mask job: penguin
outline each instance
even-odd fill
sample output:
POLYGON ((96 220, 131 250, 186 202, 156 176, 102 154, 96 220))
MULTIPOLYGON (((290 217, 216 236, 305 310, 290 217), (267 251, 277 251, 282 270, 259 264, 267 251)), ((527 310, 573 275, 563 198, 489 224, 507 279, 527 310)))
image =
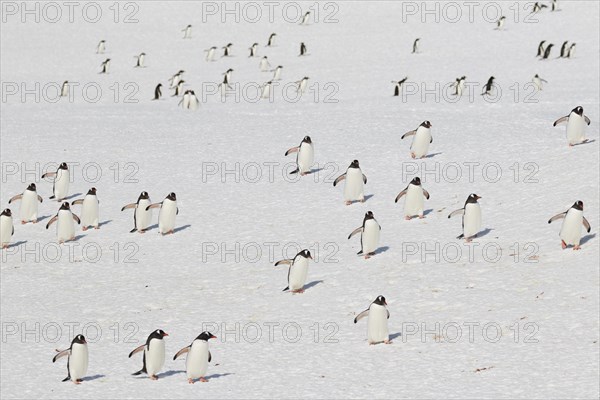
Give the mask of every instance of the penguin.
POLYGON ((177 104, 180 105, 185 109, 189 109, 191 94, 190 95, 190 90, 186 90, 183 96, 181 101, 177 104))
POLYGON ((9 200, 8 205, 15 201, 21 200, 20 211, 20 216, 21 224, 25 224, 28 222, 37 223, 38 213, 38 202, 42 204, 43 200, 41 196, 37 194, 36 187, 35 183, 31 183, 22 194, 15 195, 9 200))
POLYGON ((55 222, 57 222, 57 238, 59 243, 61 244, 67 241, 73 240, 75 237, 75 230, 74 221, 80 224, 81 222, 78 216, 72 213, 68 202, 64 202, 59 209, 58 213, 47 223, 46 228, 47 229, 55 222))
POLYGON ((160 82, 156 87, 154 91, 154 98, 151 100, 159 100, 162 95, 162 89, 161 91, 162 85, 160 82))
POLYGON ((412 50, 412 54, 415 54, 419 52, 418 50, 420 39, 421 38, 416 38, 413 43, 412 50))
POLYGON ((193 25, 189 24, 181 31, 184 32, 183 38, 186 39, 191 39, 192 30, 192 26, 193 25))
POLYGON ((305 91, 308 83, 308 80, 311 78, 304 76, 301 80, 296 82, 297 86, 297 93, 301 93, 302 95, 305 91))
POLYGON ((308 11, 303 15, 302 19, 301 17, 300 25, 308 25, 308 23, 309 17, 311 13, 312 12, 308 11))
POLYGON ((560 54, 557 58, 564 58, 567 56, 568 52, 568 41, 565 41, 562 45, 561 47, 560 54))
POLYGON ((466 75, 456 79, 454 86, 455 91, 453 93, 455 96, 462 97, 462 92, 463 94, 466 79, 466 75))
POLYGON ((271 94, 271 91, 272 81, 268 81, 263 85, 261 93, 261 98, 265 99, 269 99, 271 94))
POLYGON ((266 55, 261 60, 259 66, 259 67, 262 72, 266 72, 269 71, 271 66, 266 55))
POLYGON ((100 41, 97 46, 96 53, 99 54, 103 54, 105 51, 105 47, 106 43, 105 40, 100 40, 100 41))
POLYGON ((538 46, 537 53, 536 57, 542 57, 545 51, 544 45, 546 41, 547 40, 542 40, 539 44, 538 46))
POLYGON ((111 59, 109 58, 108 58, 103 62, 101 64, 101 68, 102 68, 100 73, 102 74, 106 74, 108 73, 111 59))
POLYGON ((581 106, 577 106, 572 110, 568 116, 562 117, 555 121, 553 125, 554 127, 563 122, 567 122, 567 138, 569 146, 573 146, 576 144, 588 142, 584 135, 586 123, 589 126, 591 122, 587 116, 583 114, 583 109, 581 106))
POLYGON ((55 362, 62 357, 67 356, 67 377, 62 380, 63 383, 70 380, 75 384, 80 384, 87 373, 88 365, 88 352, 87 341, 83 335, 79 334, 73 339, 69 348, 64 350, 60 350, 56 349, 57 354, 53 357, 52 362, 55 362))
POLYGON ((69 83, 68 81, 64 81, 62 86, 61 89, 61 97, 67 97, 69 94, 69 83))
POLYGON ((454 211, 448 215, 448 219, 456 215, 462 215, 462 223, 463 233, 456 238, 458 239, 465 238, 466 242, 471 242, 472 238, 476 237, 481 228, 481 210, 478 201, 481 197, 476 194, 472 193, 467 199, 463 208, 454 211))
POLYGON ((355 324, 361 319, 368 316, 368 343, 371 345, 382 343, 388 344, 392 343, 389 339, 388 322, 390 314, 386 307, 387 303, 385 297, 380 295, 371 304, 368 309, 362 312, 355 317, 354 322, 355 324))
POLYGON ((352 202, 357 200, 364 204, 364 186, 367 182, 367 177, 361 171, 358 160, 353 160, 345 173, 336 178, 333 184, 334 188, 341 180, 346 180, 344 190, 344 194, 345 204, 349 206, 352 202))
POLYGON ((399 81, 393 81, 391 82, 395 85, 394 92, 394 97, 400 96, 401 91, 402 89, 402 85, 407 81, 408 77, 406 77, 399 81))
POLYGON ((11 210, 7 208, 7 209, 3 210, 0 216, 0 245, 2 249, 8 249, 11 239, 14 234, 14 228, 12 214, 11 210))
POLYGON ((204 51, 207 53, 206 57, 206 61, 208 62, 212 61, 216 61, 214 58, 217 49, 218 48, 214 46, 204 51))
POLYGON ((551 5, 551 11, 558 11, 558 1, 556 0, 552 0, 551 5))
POLYGON ((300 45, 300 52, 299 56, 305 56, 307 54, 307 50, 306 46, 304 42, 301 42, 300 45))
POLYGON ((135 67, 138 68, 144 68, 144 60, 146 55, 147 54, 143 52, 138 55, 133 57, 137 59, 135 67))
POLYGON ((232 88, 229 84, 231 81, 231 76, 233 71, 234 73, 234 69, 230 68, 224 73, 223 72, 224 77, 223 84, 225 84, 229 89, 233 89, 232 88))
POLYGON ((55 199, 60 202, 68 196, 68 191, 70 178, 67 164, 64 162, 61 163, 56 172, 48 172, 42 175, 42 179, 53 177, 53 194, 49 199, 55 199))
POLYGON ((535 13, 540 11, 544 8, 548 8, 547 7, 545 4, 541 4, 541 5, 537 2, 536 2, 533 7, 532 13, 535 13))
POLYGON ((426 156, 429 148, 430 143, 433 141, 430 130, 432 126, 429 121, 424 121, 416 130, 410 131, 404 134, 401 138, 401 140, 405 138, 410 136, 414 136, 413 141, 410 148, 411 152, 411 156, 413 159, 418 158, 422 158, 426 156))
POLYGON ((88 192, 84 199, 79 199, 72 202, 70 206, 82 204, 82 207, 80 217, 83 232, 86 231, 91 225, 95 229, 99 229, 99 201, 97 198, 97 189, 93 186, 88 192))
POLYGON ((181 70, 179 71, 169 79, 170 83, 170 87, 172 88, 176 87, 180 79, 181 81, 182 77, 182 76, 185 71, 183 70, 181 70))
POLYGON ((170 97, 178 97, 182 95, 183 90, 183 86, 185 82, 184 80, 179 80, 177 84, 174 89, 175 90, 173 95, 170 97))
POLYGON ((130 358, 139 352, 143 351, 143 365, 142 369, 132 374, 135 376, 145 373, 150 376, 150 380, 157 380, 158 378, 157 374, 163 367, 165 359, 165 344, 164 337, 170 336, 161 329, 157 329, 148 336, 146 343, 138 347, 131 352, 128 357, 130 358))
POLYGON ((421 181, 419 177, 415 177, 404 190, 399 193, 395 199, 396 204, 400 198, 406 195, 406 198, 404 208, 404 215, 406 220, 410 220, 413 216, 417 215, 419 219, 424 219, 424 199, 429 200, 430 196, 428 192, 421 185, 421 181))
POLYGON ((230 55, 231 48, 233 45, 232 43, 228 43, 227 45, 222 48, 223 49, 223 53, 222 57, 229 57, 230 55))
POLYGON ((297 254, 293 259, 287 259, 281 260, 275 263, 275 266, 283 265, 285 264, 289 265, 288 274, 288 286, 282 290, 284 291, 291 291, 291 293, 304 293, 304 285, 306 281, 308 269, 308 260, 313 258, 310 251, 306 249, 304 249, 297 254))
POLYGON ((188 104, 187 109, 194 110, 196 110, 199 106, 200 103, 198 99, 193 90, 189 90, 188 96, 189 96, 188 100, 188 104))
POLYGON ((561 240, 562 249, 566 249, 568 245, 573 245, 573 250, 580 250, 581 230, 581 225, 585 227, 587 233, 591 232, 591 227, 588 221, 583 215, 583 201, 578 200, 565 212, 555 215, 547 222, 549 224, 556 220, 564 219, 559 235, 561 240))
POLYGON ((542 90, 542 82, 547 83, 548 83, 545 79, 541 78, 537 73, 533 78, 532 81, 537 89, 538 90, 542 90))
POLYGON ((493 76, 491 76, 488 80, 486 84, 484 86, 484 91, 480 94, 483 95, 490 95, 494 84, 495 77, 493 76))
POLYGON ((575 53, 576 43, 572 43, 569 48, 568 52, 567 53, 567 58, 571 58, 573 57, 575 53))
POLYGON ((307 175, 309 173, 312 166, 314 162, 314 151, 313 144, 309 136, 305 136, 299 146, 291 148, 286 151, 285 156, 293 153, 297 153, 296 164, 297 168, 289 174, 295 174, 299 172, 301 176, 307 175))
POLYGON ((154 208, 160 208, 159 214, 159 218, 158 222, 159 228, 158 227, 159 234, 165 235, 166 234, 174 234, 175 218, 179 211, 177 205, 176 193, 171 192, 167 196, 162 202, 152 204, 146 207, 146 211, 150 210, 154 208))
POLYGON ((145 233, 146 229, 150 226, 152 217, 152 210, 147 208, 152 204, 149 195, 146 191, 142 191, 138 198, 136 203, 131 203, 126 205, 122 207, 121 211, 128 209, 135 209, 134 214, 134 228, 129 232, 132 233, 137 231, 140 233, 145 233))
POLYGON ((361 233, 361 249, 356 255, 364 255, 365 260, 376 254, 375 251, 378 247, 381 227, 375 219, 371 211, 367 211, 363 220, 363 224, 350 233, 348 240, 357 233, 361 233))
POLYGON ((281 80, 281 71, 283 68, 283 66, 279 65, 274 70, 274 74, 272 80, 273 81, 281 80))
POLYGON ((495 30, 501 30, 504 24, 506 18, 505 16, 501 16, 499 20, 497 21, 495 30))
POLYGON ((250 52, 249 58, 250 57, 256 57, 257 55, 258 43, 253 43, 251 47, 249 48, 250 52))
POLYGON ((553 44, 547 44, 549 45, 545 48, 544 53, 542 57, 542 59, 548 59, 550 55, 552 47, 555 45, 553 44))
POLYGON ((204 331, 194 339, 192 343, 178 351, 173 358, 174 361, 180 356, 187 353, 186 362, 186 372, 189 384, 194 384, 196 380, 203 382, 209 381, 204 377, 208 367, 208 363, 211 362, 212 358, 209 348, 208 339, 217 339, 213 334, 207 331, 204 331))
POLYGON ((274 40, 277 35, 276 33, 271 33, 271 34, 268 39, 268 41, 266 45, 266 47, 273 47, 274 43, 274 40))

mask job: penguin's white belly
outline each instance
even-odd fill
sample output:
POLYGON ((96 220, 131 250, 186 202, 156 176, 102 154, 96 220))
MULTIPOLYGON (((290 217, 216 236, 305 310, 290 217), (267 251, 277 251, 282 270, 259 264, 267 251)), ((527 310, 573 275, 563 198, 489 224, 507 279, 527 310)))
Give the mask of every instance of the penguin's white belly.
POLYGON ((192 345, 190 350, 187 355, 186 362, 186 371, 188 379, 197 379, 205 376, 208 366, 208 356, 209 352, 208 347, 208 342, 201 340, 195 340, 192 345))
POLYGON ((165 345, 164 340, 152 339, 150 342, 149 351, 147 348, 144 350, 145 354, 146 370, 148 375, 156 375, 162 368, 164 364, 165 358, 165 345))
POLYGON ((567 137, 569 144, 576 144, 582 142, 584 138, 585 122, 584 120, 585 119, 574 113, 571 113, 568 120, 567 129, 567 137))
POLYGON ((299 257, 296 262, 293 263, 290 268, 289 275, 288 286, 290 291, 298 290, 303 288, 306 281, 308 269, 308 260, 303 257, 299 257))
POLYGON ((83 202, 82 207, 82 212, 80 217, 81 223, 83 227, 92 226, 97 227, 99 223, 99 209, 98 202, 95 196, 86 196, 83 202))
POLYGON ((26 190, 23 194, 21 201, 20 210, 20 216, 21 220, 26 222, 31 221, 37 220, 38 214, 38 202, 37 193, 32 191, 26 190))
POLYGON ((189 94, 185 94, 183 98, 183 102, 182 105, 184 109, 189 109, 190 105, 190 96, 189 94))
POLYGON ((146 210, 146 208, 152 204, 150 200, 143 199, 139 201, 139 202, 136 208, 135 213, 136 229, 141 230, 147 229, 150 226, 152 218, 152 209, 146 210))
POLYGON ((300 93, 304 93, 306 89, 307 84, 307 80, 303 79, 300 83, 299 88, 300 93))
POLYGON ((68 85, 63 85, 63 86, 61 90, 61 96, 64 97, 68 96, 68 94, 69 90, 68 85))
POLYGON ((461 80, 461 82, 457 85, 457 94, 458 96, 462 96, 464 87, 464 85, 461 80))
POLYGON ((165 199, 160 210, 159 215, 159 233, 166 233, 174 229, 177 210, 177 203, 167 199, 165 199))
POLYGON ((387 313, 387 309, 383 306, 381 306, 373 303, 370 307, 368 318, 368 343, 378 343, 389 340, 388 324, 387 313))
POLYGON ((12 217, 4 216, 0 216, 0 241, 2 246, 9 244, 11 240, 13 228, 13 224, 12 217))
POLYGON ((281 73, 280 69, 276 69, 274 73, 273 81, 274 80, 279 80, 280 78, 281 73))
POLYGON ((64 241, 71 240, 75 235, 75 222, 71 212, 66 210, 61 210, 58 212, 57 225, 57 239, 60 241, 64 241))
POLYGON ((563 222, 560 233, 560 238, 568 245, 579 245, 581 237, 581 233, 583 220, 583 214, 580 210, 570 209, 567 213, 563 222))
POLYGON ((314 151, 312 145, 305 143, 303 143, 300 148, 297 161, 299 170, 300 173, 304 173, 309 172, 314 162, 314 151))
POLYGON ((540 79, 538 78, 534 78, 533 81, 534 85, 536 86, 537 90, 542 90, 542 84, 540 79))
POLYGON ((88 365, 88 349, 86 344, 73 343, 69 360, 69 371, 72 381, 76 381, 86 376, 88 365))
POLYGON ((260 69, 263 73, 264 72, 268 71, 268 62, 263 60, 263 61, 260 62, 260 69))
POLYGON ((431 136, 428 129, 426 129, 419 127, 414 137, 413 142, 411 146, 411 150, 414 154, 416 158, 420 158, 426 155, 428 151, 431 139, 431 136))
POLYGON ((54 194, 56 200, 61 200, 67 197, 68 193, 69 183, 69 174, 67 170, 59 169, 55 178, 54 185, 54 194))
POLYGON ((364 200, 364 183, 362 173, 359 168, 349 168, 346 173, 344 192, 344 197, 346 201, 364 200))
POLYGON ((261 96, 263 98, 269 98, 270 96, 270 85, 265 85, 263 88, 261 96))
POLYGON ((365 222, 364 230, 361 237, 362 249, 363 254, 366 255, 375 251, 378 247, 380 235, 380 229, 378 224, 374 219, 370 219, 365 222))
POLYGON ((477 234, 481 229, 481 210, 479 204, 467 204, 465 207, 465 212, 463 218, 463 233, 465 239, 469 238, 477 234))
POLYGON ((188 108, 192 110, 196 110, 198 107, 199 103, 198 99, 194 96, 190 96, 188 108))
POLYGON ((410 217, 417 215, 419 216, 423 215, 424 201, 424 196, 422 188, 418 186, 410 184, 407 190, 404 208, 404 215, 410 217))

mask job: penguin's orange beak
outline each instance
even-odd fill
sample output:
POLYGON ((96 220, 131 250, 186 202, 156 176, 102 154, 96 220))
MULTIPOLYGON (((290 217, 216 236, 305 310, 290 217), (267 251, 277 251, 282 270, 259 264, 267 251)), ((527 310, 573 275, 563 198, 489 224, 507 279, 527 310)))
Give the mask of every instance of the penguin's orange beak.
POLYGON ((164 336, 162 337, 169 336, 169 334, 165 332, 163 335, 164 336))
POLYGON ((211 335, 210 338, 212 339, 216 339, 217 337, 213 335, 211 335))

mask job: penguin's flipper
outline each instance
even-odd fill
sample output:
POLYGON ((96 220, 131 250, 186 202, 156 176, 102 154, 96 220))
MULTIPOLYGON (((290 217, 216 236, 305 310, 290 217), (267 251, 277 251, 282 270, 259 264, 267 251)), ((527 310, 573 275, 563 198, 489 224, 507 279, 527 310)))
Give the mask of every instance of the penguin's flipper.
POLYGON ((465 208, 461 208, 461 209, 456 210, 452 212, 448 215, 448 218, 450 218, 457 215, 463 215, 465 210, 463 209, 465 208))
POLYGON ((19 200, 22 198, 22 194, 21 194, 13 196, 10 200, 9 198, 8 204, 10 204, 14 201, 19 200))
POLYGON ((430 141, 431 144, 433 142, 433 138, 431 136, 430 141))
POLYGON ((70 354, 70 348, 61 351, 57 350, 58 352, 53 358, 52 360, 53 364, 57 360, 65 356, 71 355, 70 354))
POLYGON ((555 126, 563 122, 564 122, 568 121, 569 117, 567 116, 563 116, 565 117, 562 117, 557 120, 553 123, 553 126, 555 126))
POLYGON ((391 318, 390 317, 390 313, 389 310, 385 310, 387 311, 387 319, 391 318))
POLYGON ((37 195, 38 200, 41 204, 43 202, 43 198, 39 195, 37 195))
POLYGON ((591 227, 588 221, 584 216, 583 219, 583 224, 587 231, 587 233, 589 233, 591 229, 591 227))
POLYGON ((357 315, 354 320, 354 323, 356 323, 361 319, 369 315, 369 309, 367 309, 357 315))
POLYGON ((301 147, 294 147, 289 149, 288 149, 285 154, 285 156, 286 156, 293 153, 299 152, 300 148, 301 147))
POLYGON ((407 189, 405 189, 399 193, 395 199, 395 203, 397 203, 399 199, 407 193, 407 189))
POLYGON ((128 358, 130 358, 134 355, 144 350, 145 344, 142 344, 135 349, 129 354, 128 358))
POLYGON ((146 211, 147 211, 154 208, 160 208, 162 206, 162 202, 158 203, 155 203, 150 205, 146 207, 146 211))
POLYGON ((587 125, 590 125, 591 123, 590 119, 586 116, 585 115, 583 116, 587 125))
POLYGON ((70 204, 73 205, 83 204, 83 199, 79 199, 74 201, 70 204))
POLYGON ((464 234, 459 234, 461 235, 457 236, 457 239, 462 239, 464 236, 464 234))
POLYGON ((337 178, 335 180, 333 183, 334 188, 339 182, 340 182, 346 178, 346 173, 345 173, 341 175, 337 178))
POLYGON ((362 226, 357 228, 348 236, 348 240, 349 239, 356 234, 363 231, 363 227, 362 226))
POLYGON ((129 233, 133 233, 137 231, 137 228, 134 227, 132 230, 131 229, 129 233))
POLYGON ((55 172, 48 172, 44 174, 43 174, 41 178, 43 179, 51 177, 56 177, 57 173, 55 172))
POLYGON ((69 373, 67 377, 62 380, 61 382, 65 382, 71 380, 70 373, 69 373))
POLYGON ((413 130, 408 132, 403 135, 402 135, 401 139, 403 139, 407 137, 414 136, 416 134, 416 130, 413 130))
POLYGON ((363 252, 361 249, 358 253, 357 251, 357 255, 362 255, 363 253, 363 252))
POLYGON ((368 183, 367 182, 367 178, 366 175, 362 174, 362 176, 364 184, 368 183))
POLYGON ((55 199, 55 196, 54 195, 50 196, 49 199, 52 199, 50 200, 55 199))
POLYGON ((209 350, 208 355, 208 362, 211 362, 212 358, 212 356, 209 350))
POLYGON ((58 215, 56 215, 47 223, 46 228, 47 230, 51 224, 57 221, 58 217, 58 215))
POLYGON ((136 208, 137 204, 135 203, 132 203, 128 204, 122 207, 121 211, 123 211, 127 209, 129 209, 136 208))
POLYGON ((428 200, 430 199, 430 195, 427 190, 423 189, 423 193, 426 199, 428 200))
POLYGON ((191 345, 185 347, 180 350, 174 355, 173 360, 175 360, 180 356, 186 353, 188 353, 191 348, 191 345))
POLYGON ((296 169, 290 172, 289 174, 295 174, 299 172, 299 168, 296 168, 296 169))
POLYGON ((76 223, 81 224, 80 218, 77 215, 73 214, 72 215, 72 216, 75 222, 78 222, 76 223))
POLYGON ((558 220, 566 217, 567 212, 563 212, 563 213, 558 214, 554 216, 548 220, 548 224, 556 220, 558 220))
POLYGON ((291 265, 293 260, 289 259, 283 259, 285 260, 281 260, 277 262, 276 262, 274 266, 285 265, 291 265))

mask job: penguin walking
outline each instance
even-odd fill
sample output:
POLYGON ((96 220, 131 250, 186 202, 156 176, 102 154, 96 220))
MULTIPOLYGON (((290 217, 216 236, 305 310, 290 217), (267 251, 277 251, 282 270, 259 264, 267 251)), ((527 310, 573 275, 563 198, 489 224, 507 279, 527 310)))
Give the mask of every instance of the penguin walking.
POLYGON ((138 198, 136 203, 131 203, 126 205, 122 207, 121 211, 128 209, 134 209, 134 228, 129 232, 132 233, 137 231, 140 233, 145 233, 146 229, 150 226, 152 218, 152 210, 148 207, 152 204, 149 195, 146 191, 142 191, 138 198))
POLYGON ((532 13, 536 13, 542 10, 543 8, 547 8, 547 5, 543 4, 540 4, 537 2, 536 1, 533 7, 532 13))
POLYGON ((217 48, 218 47, 214 46, 210 48, 206 50, 205 49, 206 56, 206 60, 207 62, 216 61, 214 57, 215 57, 216 52, 217 48))
POLYGON ((569 47, 568 45, 568 41, 564 41, 561 47, 560 54, 557 58, 564 58, 567 56, 569 47))
POLYGON ((230 85, 231 80, 232 72, 234 72, 234 69, 230 68, 224 73, 223 72, 224 77, 223 84, 225 84, 229 90, 233 88, 230 85))
POLYGON ((402 85, 407 81, 408 77, 406 77, 399 81, 393 81, 391 82, 395 85, 394 92, 394 97, 400 96, 401 91, 402 89, 402 85))
POLYGON ((155 87, 154 94, 154 98, 151 100, 158 100, 161 98, 162 94, 162 84, 160 83, 155 87))
POLYGON ((362 226, 359 227, 352 231, 348 237, 350 240, 356 233, 361 233, 361 249, 356 255, 364 255, 364 259, 368 259, 374 255, 379 243, 381 227, 375 219, 372 212, 368 211, 365 215, 362 226))
POLYGON ((564 122, 567 122, 567 138, 569 146, 573 146, 576 144, 584 143, 588 141, 584 135, 586 124, 590 125, 591 121, 587 116, 583 114, 583 107, 577 106, 571 111, 569 115, 560 118, 554 122, 553 127, 564 122))
POLYGON ((183 91, 183 86, 185 82, 184 80, 179 80, 177 84, 174 89, 174 94, 170 97, 178 97, 182 95, 183 91))
POLYGON ((75 237, 75 230, 74 221, 78 224, 81 222, 78 216, 72 213, 68 202, 64 202, 59 209, 58 213, 47 223, 46 228, 47 229, 55 222, 57 222, 57 238, 59 243, 61 244, 67 241, 73 240, 75 237))
POLYGON ((537 49, 537 53, 536 57, 541 57, 544 55, 545 49, 544 44, 545 46, 546 40, 542 40, 539 44, 537 49))
POLYGON ((297 93, 299 93, 303 94, 306 90, 307 85, 310 78, 305 76, 300 81, 296 81, 297 87, 297 93))
POLYGON ((97 46, 96 51, 97 54, 102 54, 105 52, 106 42, 105 40, 100 40, 100 41, 97 46))
POLYGON ((453 93, 455 96, 462 97, 462 92, 463 94, 466 79, 466 75, 456 79, 454 86, 454 93, 453 93))
POLYGON ((274 74, 272 80, 273 81, 281 80, 281 72, 283 68, 283 66, 279 65, 274 70, 274 74))
POLYGON ((196 380, 203 382, 209 381, 204 377, 208 368, 208 364, 213 359, 209 349, 208 339, 217 339, 213 334, 207 331, 204 331, 194 339, 192 343, 178 351, 172 359, 175 360, 182 355, 187 353, 186 362, 186 373, 189 384, 194 384, 196 380))
POLYGON ((585 227, 587 233, 591 232, 591 227, 588 221, 583 215, 583 202, 579 200, 574 203, 567 211, 553 216, 548 222, 548 224, 560 219, 564 219, 559 235, 561 240, 562 249, 566 249, 568 245, 573 245, 573 250, 580 250, 581 230, 581 225, 585 227))
POLYGON ((250 52, 249 58, 250 57, 255 57, 257 56, 258 44, 259 43, 253 43, 251 47, 249 48, 250 52))
POLYGON ((192 35, 192 25, 190 24, 186 26, 182 31, 184 33, 183 38, 184 39, 191 39, 192 35))
POLYGON ((401 140, 407 137, 414 136, 413 141, 410 148, 411 152, 411 156, 413 159, 418 158, 422 158, 426 156, 429 148, 430 143, 433 141, 430 130, 432 126, 429 121, 425 121, 415 130, 413 130, 406 133, 401 137, 401 140))
POLYGON ((264 84, 261 90, 261 98, 264 99, 269 99, 271 95, 272 81, 269 81, 264 84))
POLYGON ((274 40, 277 35, 276 33, 271 33, 268 39, 268 41, 266 45, 266 47, 273 47, 274 45, 274 40))
POLYGON ((143 365, 142 369, 132 374, 135 376, 145 373, 150 376, 150 380, 157 380, 158 378, 157 374, 163 367, 165 359, 165 344, 164 337, 170 336, 161 329, 157 329, 148 336, 146 343, 138 347, 131 352, 128 357, 130 358, 136 354, 143 351, 143 365))
POLYGON ((232 43, 228 43, 227 45, 222 48, 223 49, 223 53, 222 57, 229 57, 231 56, 230 51, 231 53, 231 48, 233 45, 232 43))
POLYGON ((576 43, 572 43, 570 46, 566 56, 567 58, 571 58, 573 57, 575 53, 576 43))
POLYGON ((488 80, 484 86, 484 89, 481 95, 491 95, 491 92, 494 86, 494 82, 495 78, 494 76, 491 76, 488 80))
POLYGON ((506 17, 502 15, 496 23, 497 26, 496 26, 495 30, 502 30, 502 28, 506 19, 506 17))
POLYGON ((61 97, 67 97, 69 94, 69 83, 68 81, 64 81, 61 88, 61 97))
POLYGON ((11 239, 14 234, 14 228, 12 214, 11 210, 7 208, 7 209, 3 210, 0 216, 0 245, 2 249, 8 249, 11 239))
POLYGON ((310 252, 308 249, 304 249, 297 254, 293 259, 287 259, 281 260, 275 263, 275 266, 284 265, 284 264, 289 265, 288 274, 288 286, 282 291, 291 291, 291 293, 304 293, 304 286, 306 281, 308 269, 308 260, 313 258, 310 252))
POLYGON ((541 59, 543 60, 548 59, 551 53, 551 50, 554 45, 555 44, 547 44, 549 45, 545 48, 544 53, 541 59))
POLYGON ((421 185, 421 181, 419 177, 415 177, 404 190, 399 193, 395 199, 395 203, 404 196, 406 196, 404 208, 404 215, 406 220, 409 220, 416 215, 420 219, 424 219, 424 199, 429 200, 430 196, 428 192, 421 185))
POLYGON ((20 216, 21 224, 25 224, 28 222, 37 223, 38 213, 38 202, 42 204, 43 200, 41 196, 37 194, 36 187, 35 183, 31 183, 22 194, 15 195, 10 199, 8 203, 10 204, 15 201, 21 200, 20 211, 20 216))
POLYGON ((309 19, 309 17, 311 13, 312 12, 308 11, 303 15, 302 19, 301 17, 300 25, 308 25, 309 19))
POLYGON ((358 160, 353 160, 345 173, 336 178, 333 184, 334 188, 341 180, 345 180, 344 194, 345 204, 349 206, 352 202, 357 200, 364 204, 364 186, 367 182, 367 177, 362 172, 358 160))
POLYGON ((545 79, 541 78, 537 73, 533 78, 532 81, 537 89, 538 90, 542 90, 542 82, 547 83, 548 83, 545 79))
POLYGON ((138 55, 133 57, 137 59, 136 63, 135 68, 144 68, 144 62, 146 54, 146 53, 143 52, 138 55))
POLYGON ((176 215, 178 215, 179 209, 178 211, 177 203, 176 194, 172 192, 167 195, 167 197, 161 202, 152 204, 146 207, 146 211, 150 210, 154 208, 160 208, 159 215, 158 226, 159 234, 165 235, 166 234, 173 234, 174 230, 176 215))
POLYGON ((389 339, 388 322, 390 314, 386 307, 387 303, 385 297, 380 295, 372 302, 368 309, 362 312, 355 317, 354 322, 355 324, 364 317, 368 317, 367 327, 368 331, 368 343, 371 345, 382 343, 388 344, 392 343, 389 339))
POLYGON ((179 71, 169 79, 170 84, 170 88, 175 88, 180 80, 184 77, 182 76, 185 71, 183 70, 181 70, 179 71))
POLYGON ((551 11, 559 11, 558 6, 558 1, 556 0, 552 0, 551 5, 551 11))
POLYGON ((300 52, 299 56, 303 56, 307 55, 307 48, 304 42, 301 42, 300 45, 300 52))
POLYGON ((53 194, 49 199, 55 199, 60 202, 68 196, 69 180, 70 182, 69 170, 67 165, 64 161, 63 163, 61 163, 56 172, 48 172, 42 175, 41 179, 50 178, 54 178, 53 183, 53 194))
POLYGON ((296 162, 297 168, 293 171, 289 173, 292 174, 300 173, 301 176, 307 175, 309 173, 312 166, 314 162, 314 151, 313 144, 309 136, 305 136, 299 146, 290 148, 286 151, 285 156, 293 153, 297 153, 296 162))
POLYGON ((111 59, 109 58, 108 58, 103 62, 101 64, 101 74, 108 74, 111 59))
POLYGON ((419 46, 420 38, 416 38, 413 43, 412 50, 412 54, 415 54, 419 52, 419 46))
POLYGON ((200 103, 199 100, 195 94, 196 93, 192 90, 187 90, 184 94, 183 98, 178 105, 182 105, 184 109, 195 110, 198 108, 200 103))
POLYGON ((481 230, 481 210, 478 201, 481 197, 474 193, 469 195, 463 208, 454 211, 448 215, 448 219, 456 215, 462 215, 462 223, 463 233, 457 237, 458 239, 465 238, 466 242, 471 242, 473 237, 477 237, 478 232, 481 230))
POLYGON ((83 335, 79 334, 73 339, 69 348, 64 350, 60 350, 56 349, 57 354, 53 357, 52 362, 55 362, 62 357, 67 356, 67 377, 62 380, 63 383, 69 380, 76 384, 80 384, 87 373, 88 365, 88 349, 86 340, 83 335))
POLYGON ((261 72, 267 72, 270 70, 271 66, 268 60, 267 56, 263 56, 259 64, 259 69, 260 67, 261 72))
POLYGON ((83 232, 86 231, 91 225, 95 229, 99 229, 99 201, 97 198, 97 191, 95 187, 92 187, 88 192, 84 199, 79 199, 72 202, 70 206, 77 205, 82 205, 80 217, 83 232))

